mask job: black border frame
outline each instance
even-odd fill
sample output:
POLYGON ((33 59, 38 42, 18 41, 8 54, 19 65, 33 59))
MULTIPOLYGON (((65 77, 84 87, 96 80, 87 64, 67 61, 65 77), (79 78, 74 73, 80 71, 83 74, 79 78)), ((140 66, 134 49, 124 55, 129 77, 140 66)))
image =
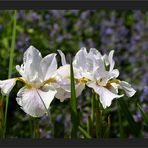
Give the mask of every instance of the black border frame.
MULTIPOLYGON (((111 9, 124 10, 139 9, 144 10, 148 10, 148 1, 146 0, 138 0, 140 1, 134 0, 83 0, 34 0, 0 0, 0 10, 15 10, 15 9, 19 10, 23 9, 24 10, 28 10, 33 9, 33 10, 54 9, 59 10, 64 9, 66 10, 71 9, 106 9, 113 10, 111 9)), ((139 148, 148 147, 148 139, 138 139, 134 138, 134 139, 94 139, 89 140, 85 139, 50 139, 52 140, 46 139, 8 139, 0 140, 0 148, 7 147, 50 147, 54 148, 63 147, 67 148, 72 147, 77 148, 82 147, 80 148, 87 147, 100 147, 100 148, 104 147, 109 148, 107 147, 122 148, 129 148, 127 147, 133 148, 137 147, 139 148)))
POLYGON ((111 138, 109 139, 88 139, 90 140, 84 139, 47 139, 9 139, 1 140, 0 143, 0 147, 16 147, 14 148, 21 147, 26 147, 24 148, 30 147, 28 148, 32 147, 34 148, 34 147, 38 148, 39 147, 44 148, 42 147, 60 148, 67 148, 71 147, 76 148, 83 148, 87 147, 94 148, 100 147, 99 148, 105 147, 106 148, 136 148, 134 147, 143 148, 147 148, 148 146, 148 139, 116 139, 111 138))
POLYGON ((58 10, 63 9, 99 9, 103 8, 108 9, 121 9, 119 10, 128 9, 139 9, 148 10, 148 1, 146 0, 125 0, 0 0, 0 9, 3 10, 7 10, 11 9, 12 10, 16 9, 19 10, 24 9, 22 10, 37 9, 54 9, 58 10))

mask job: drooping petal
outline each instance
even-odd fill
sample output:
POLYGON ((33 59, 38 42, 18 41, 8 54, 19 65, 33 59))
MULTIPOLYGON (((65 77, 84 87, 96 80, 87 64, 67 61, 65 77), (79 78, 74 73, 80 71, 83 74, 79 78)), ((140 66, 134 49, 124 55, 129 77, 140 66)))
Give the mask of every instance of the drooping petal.
POLYGON ((62 103, 65 99, 70 98, 71 94, 69 91, 67 91, 64 89, 60 87, 60 88, 55 89, 57 90, 57 92, 55 96, 55 97, 61 101, 62 103))
POLYGON ((128 97, 132 97, 136 92, 131 86, 130 84, 124 81, 121 81, 119 84, 121 87, 125 92, 128 97))
POLYGON ((54 97, 56 93, 56 91, 54 90, 44 90, 28 89, 25 87, 24 87, 20 89, 17 95, 17 96, 16 100, 19 105, 20 105, 22 110, 31 116, 36 117, 40 117, 42 116, 47 112, 46 109, 47 108, 48 109, 50 104, 54 98, 54 97), (39 93, 39 95, 37 94, 39 93), (42 101, 41 99, 42 97, 42 101), (44 103, 43 105, 43 101, 44 103), (44 107, 44 104, 45 104, 45 105, 44 107), (46 107, 45 109, 45 106, 46 106, 46 107), (38 93, 37 92, 38 90, 38 93))
POLYGON ((87 86, 93 88, 96 93, 99 94, 100 98, 100 101, 104 109, 105 108, 110 106, 113 99, 115 98, 119 98, 123 96, 124 95, 118 95, 113 93, 106 88, 104 87, 99 86, 94 83, 87 83, 87 86))
POLYGON ((9 95, 10 91, 11 91, 16 83, 16 79, 14 78, 15 79, 11 79, 0 81, 0 85, 1 91, 3 95, 9 95))
POLYGON ((66 59, 64 53, 60 50, 58 50, 59 53, 61 57, 62 64, 63 66, 66 65, 66 59))
MULTIPOLYGON (((55 96, 55 97, 61 101, 62 102, 66 99, 71 97, 71 91, 67 91, 62 87, 58 88, 57 87, 57 92, 55 96)), ((84 90, 85 86, 84 84, 77 84, 75 87, 76 93, 76 97, 78 97, 82 92, 84 90)))
POLYGON ((57 65, 56 54, 54 53, 52 54, 50 54, 45 57, 41 60, 40 66, 43 74, 44 80, 46 80, 50 78, 55 72, 57 69, 57 65))

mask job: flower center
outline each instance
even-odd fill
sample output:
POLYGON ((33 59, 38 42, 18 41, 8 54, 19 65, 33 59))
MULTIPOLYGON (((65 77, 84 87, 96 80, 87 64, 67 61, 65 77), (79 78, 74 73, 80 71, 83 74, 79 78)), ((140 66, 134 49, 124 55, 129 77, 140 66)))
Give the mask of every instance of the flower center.
POLYGON ((30 89, 33 88, 39 89, 43 87, 43 86, 47 84, 54 83, 56 82, 56 79, 54 78, 50 78, 46 80, 41 83, 28 83, 24 78, 20 77, 16 78, 16 80, 22 81, 26 86, 26 87, 30 89))

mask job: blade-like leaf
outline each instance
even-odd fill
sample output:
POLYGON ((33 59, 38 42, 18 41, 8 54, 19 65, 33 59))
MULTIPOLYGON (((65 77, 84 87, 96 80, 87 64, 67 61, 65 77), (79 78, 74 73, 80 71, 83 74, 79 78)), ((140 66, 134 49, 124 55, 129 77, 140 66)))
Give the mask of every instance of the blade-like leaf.
POLYGON ((120 138, 124 138, 124 133, 122 121, 121 112, 119 108, 118 111, 118 116, 119 124, 120 138))
POLYGON ((111 123, 110 119, 110 115, 109 114, 108 119, 107 127, 104 134, 105 139, 106 138, 109 137, 110 129, 111 123))
POLYGON ((72 126, 71 137, 73 138, 77 138, 78 123, 78 118, 77 105, 77 101, 75 89, 75 84, 74 75, 72 62, 71 61, 70 67, 71 81, 71 98, 70 102, 71 108, 71 116, 72 126))
POLYGON ((78 128, 81 133, 87 138, 91 138, 91 137, 80 125, 78 128))
POLYGON ((91 117, 89 116, 88 116, 87 123, 87 132, 90 136, 91 133, 92 127, 91 117))
POLYGON ((122 113, 123 113, 127 120, 131 131, 136 137, 139 137, 140 135, 140 130, 131 113, 128 108, 127 104, 126 103, 123 99, 118 99, 119 104, 121 108, 122 113))

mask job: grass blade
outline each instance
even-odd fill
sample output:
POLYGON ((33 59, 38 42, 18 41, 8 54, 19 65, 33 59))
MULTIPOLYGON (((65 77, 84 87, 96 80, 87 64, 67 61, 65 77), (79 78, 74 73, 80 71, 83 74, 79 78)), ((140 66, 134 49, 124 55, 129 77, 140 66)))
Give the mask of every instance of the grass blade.
POLYGON ((123 99, 118 99, 119 104, 121 108, 121 110, 126 118, 129 124, 130 129, 133 134, 137 137, 141 136, 140 135, 140 130, 136 122, 135 122, 133 117, 131 113, 128 108, 127 104, 126 103, 123 99))
POLYGON ((79 126, 78 128, 81 133, 87 138, 91 138, 91 137, 83 128, 79 126))
POLYGON ((137 104, 138 107, 143 117, 144 121, 148 127, 148 117, 143 111, 140 105, 141 104, 137 104))
POLYGON ((72 126, 71 137, 73 138, 77 138, 78 124, 78 119, 77 104, 77 100, 76 96, 75 87, 74 75, 72 62, 71 61, 70 67, 71 81, 71 98, 70 102, 71 108, 71 116, 72 126))
POLYGON ((104 134, 105 139, 106 138, 108 138, 110 133, 110 127, 111 125, 110 116, 109 114, 108 119, 107 127, 104 134))
POLYGON ((91 117, 89 116, 88 115, 87 124, 87 132, 90 136, 91 132, 92 126, 91 120, 91 117))
MULTIPOLYGON (((13 22, 13 26, 12 37, 11 46, 10 53, 9 68, 8 75, 8 79, 10 79, 12 74, 13 61, 14 55, 15 42, 16 36, 16 10, 14 11, 13 22)), ((6 102, 5 111, 4 126, 4 137, 6 133, 7 119, 7 114, 9 99, 9 97, 6 97, 6 102)))
POLYGON ((124 133, 122 121, 120 108, 119 110, 118 108, 118 115, 119 123, 118 121, 119 125, 120 137, 120 138, 124 138, 124 133))

